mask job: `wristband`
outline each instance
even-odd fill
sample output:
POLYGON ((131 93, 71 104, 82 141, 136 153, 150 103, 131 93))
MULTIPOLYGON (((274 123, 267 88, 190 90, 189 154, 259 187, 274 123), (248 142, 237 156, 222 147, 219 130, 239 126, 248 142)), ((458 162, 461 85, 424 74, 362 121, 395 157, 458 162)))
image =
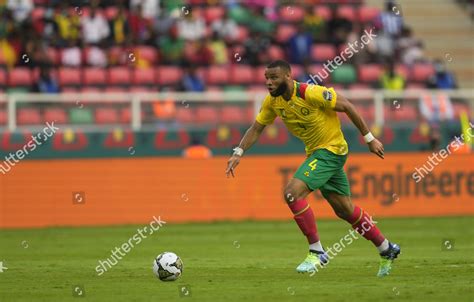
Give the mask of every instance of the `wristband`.
POLYGON ((243 149, 239 147, 236 147, 232 150, 234 151, 233 155, 235 155, 242 156, 244 152, 244 150, 243 149))
POLYGON ((365 142, 368 143, 369 143, 375 139, 375 138, 371 132, 368 132, 364 137, 365 142))

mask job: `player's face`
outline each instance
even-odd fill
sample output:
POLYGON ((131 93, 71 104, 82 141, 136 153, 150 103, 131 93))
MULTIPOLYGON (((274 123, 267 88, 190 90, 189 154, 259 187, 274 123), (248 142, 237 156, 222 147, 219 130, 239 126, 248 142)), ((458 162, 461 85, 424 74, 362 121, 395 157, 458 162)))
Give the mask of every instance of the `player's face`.
POLYGON ((279 67, 274 68, 268 68, 265 70, 266 84, 268 90, 271 96, 276 97, 281 95, 285 93, 289 89, 288 84, 289 75, 286 71, 279 67))

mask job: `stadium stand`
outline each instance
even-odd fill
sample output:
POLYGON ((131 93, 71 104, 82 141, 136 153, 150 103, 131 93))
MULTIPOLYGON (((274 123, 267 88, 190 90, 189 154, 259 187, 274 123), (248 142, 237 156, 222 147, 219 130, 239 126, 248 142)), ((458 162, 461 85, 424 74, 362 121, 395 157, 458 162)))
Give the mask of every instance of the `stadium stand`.
MULTIPOLYGON (((311 33, 314 42, 308 60, 310 73, 316 74, 323 69, 323 65, 343 51, 354 37, 360 37, 366 29, 375 27, 378 33, 385 32, 380 17, 382 12, 377 8, 365 5, 363 1, 339 0, 326 1, 318 0, 300 1, 290 6, 276 3, 276 7, 265 9, 261 1, 243 1, 227 5, 216 5, 214 1, 195 0, 183 1, 161 1, 159 14, 150 17, 142 11, 135 10, 128 1, 93 1, 88 5, 73 0, 69 7, 60 1, 48 0, 34 0, 32 9, 28 11, 28 18, 18 18, 16 12, 24 7, 0 5, 0 23, 7 25, 0 35, 0 89, 7 92, 17 89, 32 90, 38 78, 39 68, 53 67, 52 75, 56 78, 62 92, 135 92, 158 91, 165 89, 182 90, 183 67, 191 56, 198 68, 197 72, 208 89, 215 91, 234 89, 255 89, 256 85, 264 83, 263 70, 268 62, 278 58, 289 59, 288 42, 297 32, 300 25, 306 33, 311 33), (92 19, 92 6, 97 7, 97 15, 106 20, 110 27, 105 38, 95 43, 86 43, 81 34, 84 18, 92 19), (64 66, 62 59, 68 45, 81 45, 79 67, 64 66), (197 41, 192 39, 193 35, 183 36, 179 29, 184 19, 188 22, 196 22, 205 26, 204 35, 196 32, 197 41), (219 64, 213 61, 223 51, 227 55, 226 65, 219 64), (105 60, 105 67, 92 66, 91 56, 98 56, 97 61, 105 60), (218 40, 210 39, 219 27, 218 40), (219 47, 214 47, 216 42, 220 42, 219 47), (259 54, 249 59, 253 53, 259 54)), ((383 72, 386 58, 379 47, 355 55, 322 81, 324 85, 348 89, 360 89, 377 88, 383 72)), ((129 115, 98 106, 86 114, 74 112, 73 108, 52 109, 44 112, 27 109, 18 112, 18 123, 32 123, 46 119, 84 123, 90 121, 103 124, 129 120, 129 115)), ((411 65, 403 64, 400 56, 401 48, 395 47, 396 70, 406 81, 406 88, 424 88, 435 72, 433 64, 424 58, 411 65)), ((234 107, 219 112, 214 108, 202 107, 195 112, 196 116, 190 116, 188 112, 178 110, 177 117, 180 121, 208 122, 222 115, 229 123, 244 119, 245 113, 234 107)), ((395 120, 416 120, 416 114, 411 110, 397 114, 395 120)), ((295 77, 302 74, 302 66, 294 65, 295 77)), ((5 112, 0 110, 0 120, 5 120, 5 112)), ((399 37, 389 36, 396 45, 399 37)), ((374 41, 378 45, 385 41, 374 41)))

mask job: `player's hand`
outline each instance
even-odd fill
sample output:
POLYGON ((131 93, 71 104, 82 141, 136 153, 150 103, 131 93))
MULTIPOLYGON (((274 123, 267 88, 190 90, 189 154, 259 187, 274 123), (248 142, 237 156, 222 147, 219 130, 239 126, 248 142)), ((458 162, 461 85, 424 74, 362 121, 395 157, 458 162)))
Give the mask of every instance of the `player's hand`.
POLYGON ((226 174, 228 178, 230 174, 232 177, 236 177, 234 175, 234 170, 240 162, 241 156, 236 155, 232 155, 232 156, 228 161, 227 169, 226 170, 226 174))
POLYGON ((377 155, 381 158, 384 159, 384 149, 383 145, 379 140, 375 139, 374 140, 369 143, 368 142, 369 148, 369 150, 373 153, 377 155))

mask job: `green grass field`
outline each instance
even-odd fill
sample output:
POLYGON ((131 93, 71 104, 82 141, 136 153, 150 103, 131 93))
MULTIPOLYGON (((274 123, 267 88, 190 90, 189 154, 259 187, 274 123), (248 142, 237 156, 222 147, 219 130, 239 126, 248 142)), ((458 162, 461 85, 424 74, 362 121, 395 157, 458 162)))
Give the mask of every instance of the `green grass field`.
MULTIPOLYGON (((474 241, 474 217, 450 218, 378 219, 378 225, 389 238, 402 246, 402 255, 396 262, 392 274, 384 279, 376 278, 379 257, 371 244, 362 238, 349 245, 323 269, 313 276, 295 273, 295 266, 304 259, 307 249, 306 243, 293 221, 283 222, 257 222, 198 224, 167 224, 136 246, 116 265, 99 277, 95 271, 98 261, 110 256, 111 250, 125 242, 135 233, 138 226, 87 228, 57 228, 26 230, 0 230, 0 260, 7 269, 0 273, 0 301, 239 301, 454 301, 473 301, 474 241), (184 275, 176 282, 162 282, 155 278, 151 268, 154 257, 162 251, 175 251, 184 261, 184 275), (73 290, 77 286, 83 287, 82 296, 74 297, 73 290)), ((323 245, 330 246, 348 233, 348 225, 341 221, 320 220, 318 226, 323 245)))

